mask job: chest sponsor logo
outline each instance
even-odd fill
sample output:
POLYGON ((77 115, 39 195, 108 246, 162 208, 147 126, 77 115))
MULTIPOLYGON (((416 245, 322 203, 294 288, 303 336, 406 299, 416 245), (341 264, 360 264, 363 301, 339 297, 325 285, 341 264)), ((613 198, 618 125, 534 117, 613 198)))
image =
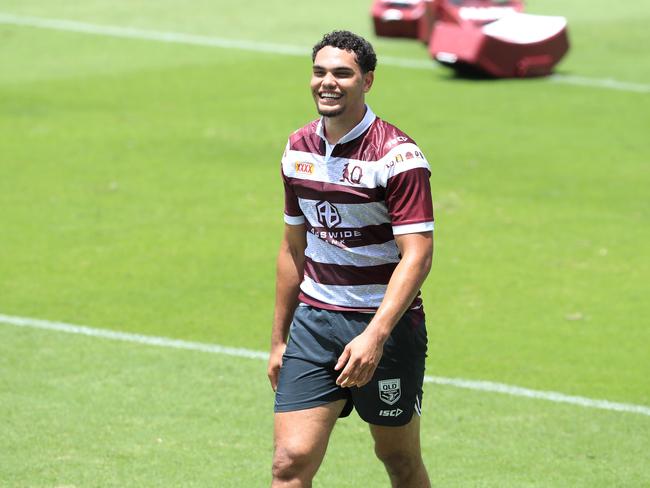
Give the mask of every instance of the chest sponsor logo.
POLYGON ((310 232, 317 237, 340 247, 345 247, 348 241, 359 240, 363 235, 361 231, 355 229, 339 230, 326 230, 311 229, 310 232))
POLYGON ((317 218, 320 224, 324 227, 330 229, 336 227, 341 224, 342 220, 338 211, 335 206, 326 201, 321 201, 316 204, 317 218))
POLYGON ((386 404, 393 405, 400 399, 401 395, 401 381, 399 377, 394 379, 382 380, 378 381, 379 395, 380 399, 386 404))
POLYGON ((353 184, 359 184, 363 176, 363 169, 359 166, 354 166, 350 167, 350 163, 346 163, 344 167, 342 176, 339 182, 347 182, 353 184))
POLYGON ((313 163, 305 162, 296 162, 295 165, 295 169, 296 173, 303 174, 313 174, 314 170, 314 165, 313 163))

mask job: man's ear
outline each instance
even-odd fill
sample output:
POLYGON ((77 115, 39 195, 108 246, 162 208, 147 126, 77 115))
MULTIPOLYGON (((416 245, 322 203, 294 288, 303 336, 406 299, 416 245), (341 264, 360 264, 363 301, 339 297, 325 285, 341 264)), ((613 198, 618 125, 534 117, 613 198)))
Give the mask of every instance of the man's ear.
POLYGON ((374 81, 374 71, 369 71, 363 75, 363 87, 364 93, 365 93, 369 92, 371 88, 374 81))

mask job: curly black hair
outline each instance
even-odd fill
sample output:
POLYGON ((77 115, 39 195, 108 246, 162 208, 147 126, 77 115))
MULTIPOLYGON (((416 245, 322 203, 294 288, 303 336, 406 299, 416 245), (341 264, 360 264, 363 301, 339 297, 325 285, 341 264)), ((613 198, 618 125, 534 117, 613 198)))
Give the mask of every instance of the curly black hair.
POLYGON ((314 61, 317 53, 323 48, 327 46, 331 46, 340 49, 349 51, 355 54, 356 60, 363 73, 367 73, 375 70, 377 62, 376 54, 372 46, 367 40, 360 36, 349 31, 342 30, 340 31, 333 31, 323 36, 322 40, 313 47, 312 56, 312 61, 314 61))

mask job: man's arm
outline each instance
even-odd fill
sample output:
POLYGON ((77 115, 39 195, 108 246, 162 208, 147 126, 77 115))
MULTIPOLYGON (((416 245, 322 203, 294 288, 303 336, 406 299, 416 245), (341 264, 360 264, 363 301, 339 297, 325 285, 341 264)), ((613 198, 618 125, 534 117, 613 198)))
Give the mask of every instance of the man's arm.
POLYGON ((337 382, 340 386, 347 387, 355 386, 360 387, 369 382, 383 354, 383 346, 396 324, 412 303, 431 268, 433 249, 433 232, 424 232, 411 234, 396 235, 395 240, 402 257, 391 277, 383 300, 375 315, 364 332, 348 343, 338 360, 335 370, 342 370, 337 382))
POLYGON ((267 374, 274 392, 277 386, 279 370, 282 364, 282 356, 286 347, 289 329, 293 315, 298 303, 299 286, 302 281, 306 244, 306 225, 291 225, 285 224, 284 234, 277 257, 276 284, 276 296, 272 330, 271 339, 271 348, 267 374))

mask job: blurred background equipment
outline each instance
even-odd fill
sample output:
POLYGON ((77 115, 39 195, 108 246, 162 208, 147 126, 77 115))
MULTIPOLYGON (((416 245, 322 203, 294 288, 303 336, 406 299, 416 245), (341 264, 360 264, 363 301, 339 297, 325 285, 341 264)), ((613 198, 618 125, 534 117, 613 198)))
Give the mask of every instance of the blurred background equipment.
POLYGON ((524 7, 522 0, 375 0, 371 9, 377 36, 414 38, 426 43, 433 59, 462 73, 478 73, 495 77, 527 77, 548 75, 569 49, 566 18, 559 16, 544 16, 523 13, 524 7))

